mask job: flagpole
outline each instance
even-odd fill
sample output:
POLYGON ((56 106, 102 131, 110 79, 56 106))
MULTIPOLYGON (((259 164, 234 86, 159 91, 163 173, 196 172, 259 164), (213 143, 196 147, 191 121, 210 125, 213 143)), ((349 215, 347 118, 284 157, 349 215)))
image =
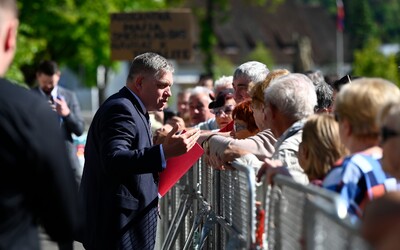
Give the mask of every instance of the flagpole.
POLYGON ((345 17, 344 6, 342 0, 336 0, 337 10, 336 31, 336 69, 338 77, 340 78, 343 76, 344 56, 343 32, 344 28, 344 15, 345 17))
POLYGON ((339 30, 337 30, 336 33, 336 44, 337 48, 336 49, 337 69, 336 69, 338 77, 341 78, 343 75, 344 56, 343 41, 343 32, 339 30))

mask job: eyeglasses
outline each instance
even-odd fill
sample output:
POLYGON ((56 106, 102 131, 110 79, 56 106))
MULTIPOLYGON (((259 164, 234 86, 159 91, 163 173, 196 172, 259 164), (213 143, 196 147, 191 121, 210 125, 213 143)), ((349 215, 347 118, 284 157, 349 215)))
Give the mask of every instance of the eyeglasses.
POLYGON ((380 131, 381 143, 383 143, 387 141, 389 139, 393 137, 400 136, 400 133, 396 132, 396 131, 389 128, 385 126, 383 126, 380 131))
POLYGON ((223 114, 228 115, 230 115, 234 109, 234 105, 229 105, 227 106, 222 107, 220 108, 216 108, 211 110, 210 109, 211 113, 215 114, 215 116, 222 116, 223 114))
POLYGON ((237 132, 244 130, 248 129, 247 128, 247 125, 243 124, 234 123, 234 131, 237 132))

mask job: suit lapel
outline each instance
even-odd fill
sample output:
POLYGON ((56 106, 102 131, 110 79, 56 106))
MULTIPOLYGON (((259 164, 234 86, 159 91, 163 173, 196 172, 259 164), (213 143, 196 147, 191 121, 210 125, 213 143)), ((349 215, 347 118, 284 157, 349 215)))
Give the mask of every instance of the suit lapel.
POLYGON ((123 87, 120 91, 121 95, 122 95, 128 99, 130 100, 140 116, 147 129, 147 134, 149 141, 150 145, 152 145, 152 139, 150 123, 149 119, 147 118, 148 117, 148 112, 146 118, 146 115, 139 102, 136 98, 130 91, 127 87, 123 87))

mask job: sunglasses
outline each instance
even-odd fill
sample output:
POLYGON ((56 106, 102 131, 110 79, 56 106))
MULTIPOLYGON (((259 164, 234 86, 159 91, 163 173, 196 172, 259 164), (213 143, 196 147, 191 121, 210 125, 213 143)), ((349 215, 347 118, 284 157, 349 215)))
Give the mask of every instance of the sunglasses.
POLYGON ((387 141, 389 139, 393 137, 400 136, 400 133, 396 132, 396 131, 389 128, 385 126, 383 126, 380 131, 381 143, 383 143, 387 141))
POLYGON ((212 113, 216 115, 216 116, 220 116, 224 114, 229 115, 231 114, 234 109, 234 105, 227 105, 229 106, 220 107, 222 108, 217 108, 210 110, 211 112, 212 113))

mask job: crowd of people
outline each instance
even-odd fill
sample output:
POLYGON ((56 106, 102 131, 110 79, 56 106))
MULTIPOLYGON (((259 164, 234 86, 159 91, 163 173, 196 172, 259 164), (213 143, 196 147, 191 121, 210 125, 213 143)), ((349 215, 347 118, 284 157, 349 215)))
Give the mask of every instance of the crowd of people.
MULTIPOLYGON (((38 86, 30 91, 0 78, 0 245, 0 249, 39 249, 38 229, 40 224, 51 238, 59 243, 60 249, 72 249, 72 240, 79 240, 86 249, 155 249, 158 214, 158 174, 167 167, 167 159, 187 153, 197 142, 203 147, 207 165, 221 171, 230 171, 232 160, 243 157, 255 171, 258 181, 274 185, 274 177, 279 174, 290 176, 294 181, 338 193, 347 206, 350 220, 361 224, 360 234, 374 247, 382 249, 395 249, 399 242, 400 224, 400 197, 398 181, 400 177, 400 155, 397 151, 400 146, 400 91, 396 84, 381 78, 345 76, 333 82, 326 82, 321 71, 291 72, 286 69, 269 70, 266 64, 254 61, 245 62, 236 68, 232 75, 214 79, 209 75, 203 75, 194 89, 182 89, 177 95, 177 112, 164 110, 172 93, 174 67, 165 57, 149 52, 137 56, 132 60, 125 86, 106 100, 96 112, 88 132, 83 173, 77 168, 76 153, 71 145, 71 134, 79 135, 83 133, 84 125, 75 93, 58 86, 60 72, 55 61, 44 61, 38 66, 37 77, 38 86)), ((0 0, 0 77, 4 76, 14 57, 18 25, 17 8, 14 0, 0 0)))
POLYGON ((306 185, 313 185, 339 194, 347 208, 350 221, 361 224, 360 234, 375 248, 392 249, 398 241, 396 236, 399 232, 400 225, 398 173, 400 158, 397 152, 400 136, 397 114, 400 110, 400 93, 397 84, 381 78, 345 76, 333 82, 328 83, 320 71, 311 71, 300 73, 292 73, 285 69, 280 69, 269 71, 266 66, 258 62, 246 62, 238 67, 232 77, 232 86, 222 90, 216 86, 213 94, 204 94, 204 101, 200 107, 193 97, 197 95, 197 86, 188 98, 190 118, 199 113, 215 115, 190 120, 187 127, 200 127, 201 133, 198 142, 204 147, 206 161, 209 166, 219 170, 229 170, 231 162, 236 158, 241 158, 256 170, 258 181, 265 181, 273 185, 274 177, 278 174, 290 176, 294 181, 306 185), (215 121, 218 128, 204 127, 201 124, 209 124, 215 121), (373 223, 377 223, 377 228, 372 227, 373 223))

